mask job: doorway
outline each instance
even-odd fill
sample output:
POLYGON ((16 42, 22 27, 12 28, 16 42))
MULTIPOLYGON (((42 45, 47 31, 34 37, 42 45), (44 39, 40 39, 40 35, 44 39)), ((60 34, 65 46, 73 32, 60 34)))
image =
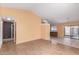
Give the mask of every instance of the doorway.
POLYGON ((14 36, 14 23, 13 22, 3 21, 3 41, 9 41, 13 40, 14 36))
POLYGON ((15 22, 16 21, 12 20, 12 18, 7 19, 9 18, 2 18, 2 44, 6 44, 11 43, 12 44, 16 43, 15 32, 15 22))

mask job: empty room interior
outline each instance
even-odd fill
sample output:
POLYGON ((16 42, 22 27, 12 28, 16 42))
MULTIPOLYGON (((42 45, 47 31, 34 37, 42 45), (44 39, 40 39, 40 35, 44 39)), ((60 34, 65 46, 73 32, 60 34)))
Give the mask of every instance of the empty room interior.
POLYGON ((0 3, 0 55, 79 55, 79 3, 0 3))

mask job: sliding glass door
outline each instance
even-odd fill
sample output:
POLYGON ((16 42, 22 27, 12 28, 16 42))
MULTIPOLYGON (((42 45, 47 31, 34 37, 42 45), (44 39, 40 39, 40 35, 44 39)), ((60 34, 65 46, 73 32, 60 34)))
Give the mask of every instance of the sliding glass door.
POLYGON ((79 39, 79 26, 65 26, 65 36, 68 37, 72 38, 73 39, 79 39))
POLYGON ((71 38, 79 39, 79 26, 71 26, 71 38))

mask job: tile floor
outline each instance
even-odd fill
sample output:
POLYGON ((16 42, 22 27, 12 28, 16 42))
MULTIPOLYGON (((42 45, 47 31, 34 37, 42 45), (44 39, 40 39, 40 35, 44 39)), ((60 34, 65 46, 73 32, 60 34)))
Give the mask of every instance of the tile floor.
POLYGON ((58 43, 56 44, 52 43, 56 41, 53 41, 51 44, 50 41, 46 40, 38 39, 40 40, 36 40, 24 43, 16 45, 11 42, 10 42, 3 44, 2 48, 0 50, 0 54, 3 55, 79 55, 79 49, 77 48, 75 48, 65 45, 58 43))
POLYGON ((79 39, 75 39, 65 38, 51 38, 52 42, 57 43, 58 43, 69 46, 77 48, 79 48, 79 39))

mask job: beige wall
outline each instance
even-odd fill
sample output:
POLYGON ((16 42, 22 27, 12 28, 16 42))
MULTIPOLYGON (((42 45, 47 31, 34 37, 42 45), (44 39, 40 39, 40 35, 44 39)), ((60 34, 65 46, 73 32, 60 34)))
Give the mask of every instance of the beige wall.
POLYGON ((71 21, 63 23, 65 25, 79 25, 79 21, 71 21))
POLYGON ((41 24, 40 26, 41 22, 41 18, 36 15, 33 13, 32 12, 23 10, 15 9, 8 8, 0 7, 0 16, 12 16, 14 19, 16 23, 16 44, 17 44, 29 41, 37 39, 40 39, 41 37, 41 24))
POLYGON ((63 38, 64 36, 64 25, 60 23, 56 25, 57 27, 58 36, 59 38, 63 38))
POLYGON ((50 24, 41 24, 41 35, 42 39, 49 40, 50 38, 50 24))

